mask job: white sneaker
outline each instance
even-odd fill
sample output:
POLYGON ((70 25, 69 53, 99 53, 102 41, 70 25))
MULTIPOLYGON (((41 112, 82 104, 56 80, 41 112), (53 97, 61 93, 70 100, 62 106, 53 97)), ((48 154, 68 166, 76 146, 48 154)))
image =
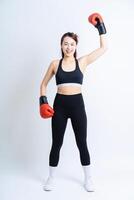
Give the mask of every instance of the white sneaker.
POLYGON ((43 187, 43 190, 48 191, 52 191, 54 187, 54 178, 50 177, 49 177, 43 187))
POLYGON ((84 185, 84 189, 85 188, 87 192, 94 192, 94 186, 91 178, 89 178, 89 179, 85 181, 84 185))

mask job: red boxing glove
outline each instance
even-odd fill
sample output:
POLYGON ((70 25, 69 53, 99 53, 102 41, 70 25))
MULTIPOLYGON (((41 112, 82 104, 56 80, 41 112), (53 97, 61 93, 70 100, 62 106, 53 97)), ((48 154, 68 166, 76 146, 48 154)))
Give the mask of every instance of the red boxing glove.
POLYGON ((100 22, 101 24, 103 21, 103 20, 100 14, 98 13, 94 13, 88 17, 88 21, 95 26, 97 25, 97 18, 100 22))
POLYGON ((42 118, 49 118, 53 116, 54 114, 54 110, 50 107, 48 103, 47 98, 46 96, 40 96, 39 100, 40 108, 40 114, 42 118))
POLYGON ((99 35, 106 34, 106 29, 102 18, 100 14, 98 13, 94 13, 88 17, 88 21, 92 24, 98 29, 99 35))
POLYGON ((42 104, 40 107, 40 114, 42 118, 49 118, 53 116, 54 112, 54 110, 47 104, 42 104))

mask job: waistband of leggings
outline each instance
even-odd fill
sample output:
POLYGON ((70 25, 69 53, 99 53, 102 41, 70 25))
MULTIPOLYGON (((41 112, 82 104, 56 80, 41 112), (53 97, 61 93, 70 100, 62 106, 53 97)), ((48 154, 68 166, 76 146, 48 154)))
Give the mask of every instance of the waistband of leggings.
POLYGON ((56 93, 56 96, 60 96, 63 97, 61 96, 68 97, 73 97, 78 96, 82 96, 82 93, 72 94, 68 94, 70 95, 64 94, 56 93))

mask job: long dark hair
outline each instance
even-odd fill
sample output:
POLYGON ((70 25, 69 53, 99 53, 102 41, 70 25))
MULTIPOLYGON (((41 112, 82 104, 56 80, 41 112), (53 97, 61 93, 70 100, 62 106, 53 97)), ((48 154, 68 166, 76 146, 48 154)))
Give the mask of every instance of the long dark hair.
MULTIPOLYGON (((61 38, 61 45, 62 45, 64 38, 68 36, 69 37, 70 37, 75 40, 76 44, 78 44, 78 35, 72 32, 68 32, 64 34, 61 38)), ((64 58, 64 54, 62 49, 61 48, 62 58, 64 58)), ((75 50, 74 57, 76 58, 77 57, 77 53, 75 50)))

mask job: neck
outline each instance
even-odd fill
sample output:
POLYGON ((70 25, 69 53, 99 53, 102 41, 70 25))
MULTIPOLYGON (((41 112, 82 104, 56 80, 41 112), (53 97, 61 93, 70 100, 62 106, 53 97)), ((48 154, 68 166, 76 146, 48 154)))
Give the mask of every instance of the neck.
POLYGON ((75 57, 73 56, 68 56, 70 57, 64 56, 63 60, 67 62, 71 62, 74 61, 75 57))

